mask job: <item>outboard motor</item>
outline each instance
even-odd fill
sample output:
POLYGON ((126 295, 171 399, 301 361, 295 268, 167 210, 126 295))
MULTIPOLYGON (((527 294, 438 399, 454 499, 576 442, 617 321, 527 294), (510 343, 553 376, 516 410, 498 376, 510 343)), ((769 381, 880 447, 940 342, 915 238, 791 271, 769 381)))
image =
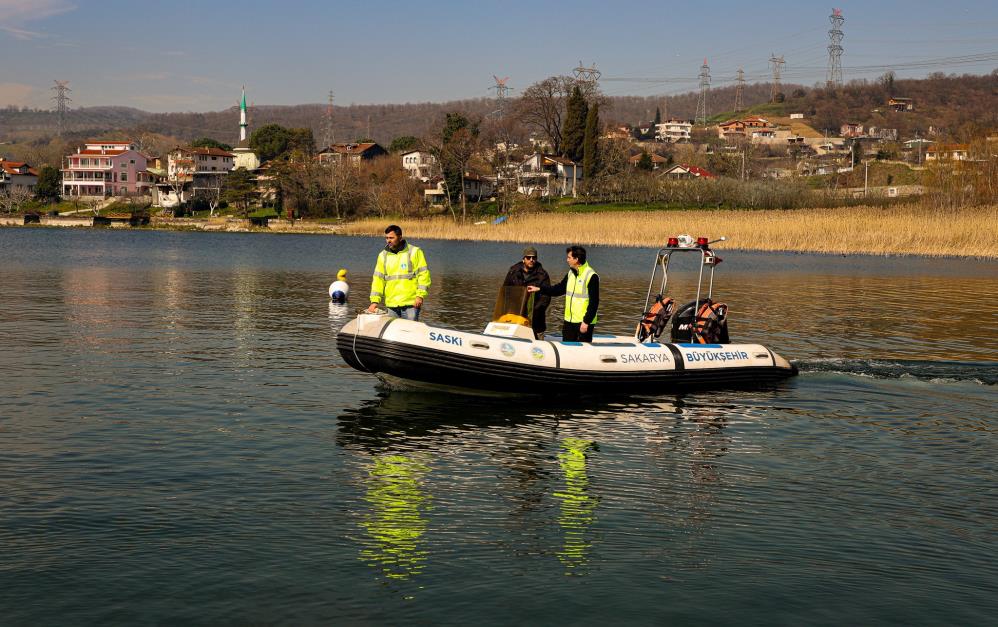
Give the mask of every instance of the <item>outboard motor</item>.
POLYGON ((726 319, 727 305, 715 302, 708 298, 697 301, 692 301, 678 308, 673 320, 672 333, 672 342, 685 343, 716 344, 730 343, 726 319))

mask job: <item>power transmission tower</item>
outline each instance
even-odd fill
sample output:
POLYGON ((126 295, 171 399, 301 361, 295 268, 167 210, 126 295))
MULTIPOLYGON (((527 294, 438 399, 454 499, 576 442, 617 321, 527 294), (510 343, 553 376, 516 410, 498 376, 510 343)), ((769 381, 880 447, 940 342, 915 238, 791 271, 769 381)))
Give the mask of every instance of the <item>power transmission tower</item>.
POLYGON ((58 135, 62 136, 65 127, 66 119, 69 109, 69 103, 72 101, 67 94, 72 91, 68 86, 69 81, 63 81, 55 80, 55 85, 51 89, 57 93, 51 98, 56 101, 56 106, 58 129, 58 135))
POLYGON ((735 98, 735 111, 743 111, 743 104, 744 74, 743 68, 739 68, 737 72, 735 98))
POLYGON ((844 23, 844 19, 841 9, 833 9, 829 19, 832 27, 828 32, 829 36, 828 55, 827 87, 832 88, 841 87, 842 83, 842 75, 841 56, 843 52, 842 42, 844 35, 841 29, 844 23))
POLYGON ((774 54, 771 54, 771 58, 769 59, 772 69, 772 75, 771 102, 776 102, 777 94, 781 93, 780 88, 780 82, 782 69, 785 64, 783 54, 778 57, 774 54))
POLYGON ((710 70, 706 57, 700 70, 699 79, 700 93, 699 93, 694 123, 706 126, 707 120, 707 99, 710 83, 710 70))
POLYGON ((335 143, 335 139, 333 127, 333 110, 334 94, 331 89, 328 94, 328 102, 324 117, 323 140, 325 147, 331 146, 335 143))
POLYGON ((502 120, 504 116, 507 96, 511 88, 507 84, 509 77, 508 76, 501 79, 494 75, 493 76, 496 85, 490 88, 496 90, 496 107, 495 114, 498 120, 502 120))
POLYGON ((601 76, 601 72, 596 67, 595 63, 590 67, 583 66, 581 60, 578 66, 572 70, 576 82, 587 99, 590 99, 596 92, 598 81, 601 76))

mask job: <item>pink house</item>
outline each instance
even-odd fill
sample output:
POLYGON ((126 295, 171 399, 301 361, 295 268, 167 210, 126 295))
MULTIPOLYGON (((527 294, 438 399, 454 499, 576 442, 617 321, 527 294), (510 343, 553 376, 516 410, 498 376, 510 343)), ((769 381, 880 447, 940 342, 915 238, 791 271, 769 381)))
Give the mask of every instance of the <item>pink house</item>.
POLYGON ((147 170, 147 158, 135 149, 134 145, 126 141, 108 141, 98 140, 87 142, 84 148, 67 157, 65 166, 62 170, 63 194, 67 196, 128 196, 150 194, 151 178, 147 170))

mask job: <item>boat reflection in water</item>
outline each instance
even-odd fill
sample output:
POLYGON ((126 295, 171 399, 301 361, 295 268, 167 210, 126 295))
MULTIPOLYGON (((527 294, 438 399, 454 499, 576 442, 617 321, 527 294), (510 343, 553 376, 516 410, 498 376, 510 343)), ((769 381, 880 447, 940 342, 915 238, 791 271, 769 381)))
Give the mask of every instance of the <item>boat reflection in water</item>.
POLYGON ((703 568, 708 554, 703 545, 713 532, 719 492, 734 488, 721 460, 735 447, 749 453, 757 444, 733 438, 727 427, 729 417, 749 418, 756 410, 740 393, 694 397, 651 396, 583 403, 555 398, 541 406, 533 399, 505 399, 501 402, 429 392, 388 391, 338 416, 336 442, 354 463, 350 481, 359 486, 355 497, 360 559, 408 599, 425 585, 434 566, 447 571, 457 546, 465 564, 478 564, 512 576, 536 577, 538 568, 565 576, 586 576, 608 559, 629 559, 672 576, 703 568), (623 507, 649 527, 654 542, 635 543, 633 532, 615 526, 623 507))
POLYGON ((422 546, 427 527, 426 513, 430 507, 431 497, 423 491, 422 482, 430 469, 429 465, 410 456, 389 454, 375 457, 368 470, 367 492, 364 499, 370 506, 370 512, 360 524, 370 541, 360 552, 361 560, 379 568, 386 578, 398 580, 406 580, 421 573, 428 554, 427 550, 422 546))
POLYGON ((558 523, 562 529, 564 537, 564 545, 557 555, 566 568, 566 574, 581 574, 580 569, 586 565, 592 542, 589 531, 595 520, 595 511, 598 504, 598 498, 590 493, 589 479, 587 472, 587 454, 598 450, 595 442, 578 438, 565 438, 562 443, 563 450, 558 457, 560 466, 564 476, 564 486, 562 490, 554 492, 553 496, 561 502, 558 523))

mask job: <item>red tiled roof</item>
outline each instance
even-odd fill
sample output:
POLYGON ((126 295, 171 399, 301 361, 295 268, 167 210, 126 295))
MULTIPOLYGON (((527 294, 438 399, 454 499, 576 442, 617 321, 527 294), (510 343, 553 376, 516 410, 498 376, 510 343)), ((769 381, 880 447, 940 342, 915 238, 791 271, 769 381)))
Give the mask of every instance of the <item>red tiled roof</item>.
POLYGON ((85 150, 79 150, 74 156, 80 155, 87 156, 91 155, 108 156, 116 156, 128 151, 127 149, 123 149, 119 150, 115 149, 111 150, 93 150, 87 149, 85 150))
POLYGON ((214 147, 199 147, 191 149, 191 151, 196 154, 216 156, 226 156, 231 157, 235 156, 231 152, 221 149, 214 147))
POLYGON ((691 165, 683 165, 683 167, 693 174, 700 177, 709 178, 714 178, 713 174, 706 170, 697 166, 691 165))
POLYGON ((108 140, 88 140, 84 143, 89 144, 112 145, 129 145, 133 142, 128 141, 108 140))
POLYGON ((327 154, 333 152, 343 154, 361 154, 364 152, 377 145, 375 142, 367 142, 363 143, 348 143, 334 144, 321 151, 321 154, 327 154))
MULTIPOLYGON (((648 153, 653 163, 666 163, 667 159, 656 153, 648 153)), ((637 163, 641 160, 642 154, 638 154, 628 158, 632 162, 637 163)))

